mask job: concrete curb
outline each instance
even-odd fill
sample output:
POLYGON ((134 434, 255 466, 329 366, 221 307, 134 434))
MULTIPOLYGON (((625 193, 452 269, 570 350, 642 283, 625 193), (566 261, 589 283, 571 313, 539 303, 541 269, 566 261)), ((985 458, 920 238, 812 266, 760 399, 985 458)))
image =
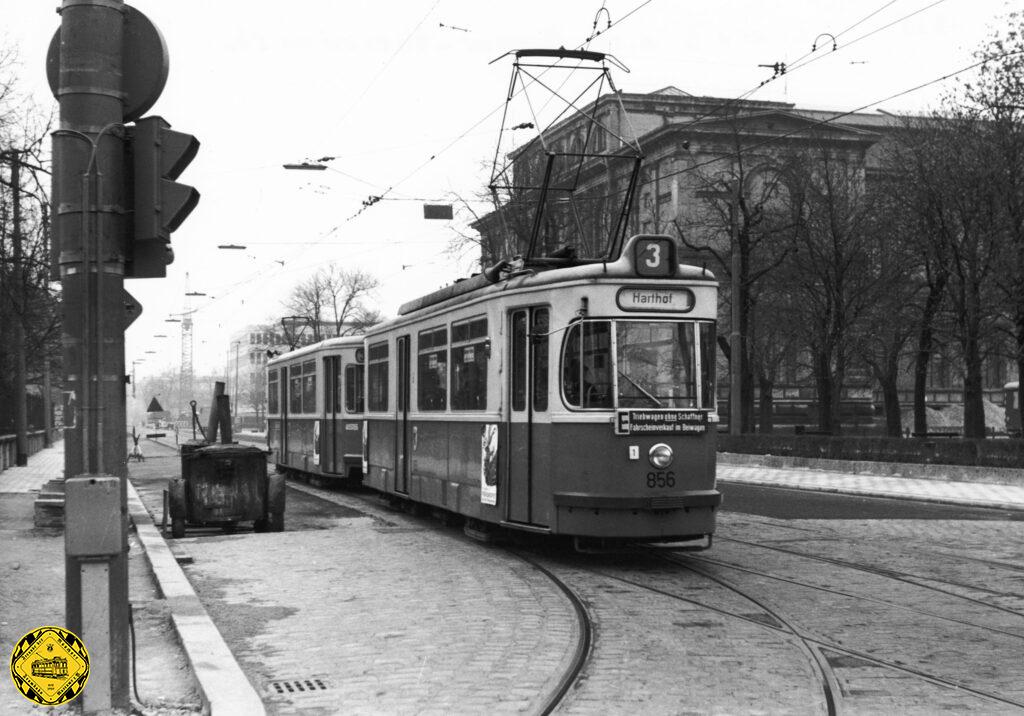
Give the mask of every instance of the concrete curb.
POLYGON ((205 712, 215 716, 260 716, 266 713, 263 702, 244 674, 149 515, 130 479, 128 485, 128 511, 161 591, 170 608, 172 621, 198 681, 205 712))

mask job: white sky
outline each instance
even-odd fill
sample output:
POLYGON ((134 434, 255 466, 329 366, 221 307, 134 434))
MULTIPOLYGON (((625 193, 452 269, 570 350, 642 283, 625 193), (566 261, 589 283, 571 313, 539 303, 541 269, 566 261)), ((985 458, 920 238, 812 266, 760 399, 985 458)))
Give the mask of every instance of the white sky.
MULTIPOLYGON (((145 357, 136 370, 140 376, 179 366, 181 325, 163 320, 185 309, 186 272, 190 289, 216 297, 193 299, 196 373, 223 371, 228 360, 230 336, 245 325, 277 320, 288 312, 280 305, 295 283, 329 262, 370 271, 383 282, 376 299, 387 316, 401 303, 468 274, 469 261, 456 262, 444 253, 453 232, 447 221, 423 221, 421 201, 382 201, 349 222, 365 198, 394 185, 393 198, 438 199, 453 191, 472 197, 486 182, 511 67, 509 59, 487 64, 512 48, 577 47, 590 35, 601 0, 490 2, 479 0, 294 0, 290 3, 133 0, 161 30, 170 52, 170 76, 163 94, 151 111, 203 142, 199 154, 180 179, 203 193, 199 206, 172 237, 176 258, 165 279, 127 281, 127 288, 144 306, 143 316, 126 332, 126 362, 145 357), (324 172, 286 172, 280 165, 325 156, 337 157, 324 172), (217 250, 224 243, 247 245, 247 251, 217 250)), ((693 94, 729 98, 745 93, 772 74, 758 65, 794 61, 806 55, 821 32, 839 35, 836 53, 824 37, 817 61, 761 88, 751 98, 794 102, 802 108, 852 110, 970 65, 973 53, 1013 5, 1002 0, 806 0, 756 1, 608 0, 604 3, 615 26, 590 44, 590 49, 613 53, 632 73, 612 73, 618 87, 627 92, 649 92, 671 84, 693 94), (915 15, 859 40, 863 36, 919 10, 915 15)), ((59 24, 55 1, 0 0, 0 40, 18 46, 24 84, 43 104, 52 101, 45 79, 45 48, 59 24)), ((951 80, 877 106, 888 111, 923 111, 954 85, 951 80)))

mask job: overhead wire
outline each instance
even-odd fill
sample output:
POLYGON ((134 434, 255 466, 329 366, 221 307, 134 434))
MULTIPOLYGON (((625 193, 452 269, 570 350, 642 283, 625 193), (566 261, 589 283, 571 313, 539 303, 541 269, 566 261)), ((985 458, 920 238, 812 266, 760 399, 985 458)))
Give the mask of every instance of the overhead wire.
MULTIPOLYGON (((374 196, 375 200, 368 204, 366 203, 357 211, 346 219, 342 224, 338 224, 323 233, 319 239, 305 244, 289 258, 289 262, 294 262, 314 246, 323 244, 346 223, 353 220, 371 206, 379 201, 388 200, 394 200, 389 195, 398 187, 420 171, 439 156, 458 143, 501 110, 505 103, 503 102, 487 113, 436 152, 432 154, 424 161, 405 176, 374 196)), ((620 24, 654 0, 644 0, 621 18, 609 24, 601 34, 620 24)), ((250 283, 261 278, 265 270, 251 276, 245 283, 250 283)), ((597 35, 592 35, 575 49, 580 49, 597 35)))
MULTIPOLYGON (((378 195, 378 200, 401 200, 388 195, 434 160, 479 127, 502 108, 503 102, 486 114, 399 180, 386 188, 378 195)), ((845 113, 839 113, 827 120, 823 120, 812 126, 823 125, 862 110, 944 80, 980 65, 983 61, 918 86, 863 106, 845 113)), ((944 2, 946 0, 936 0, 929 4, 837 47, 836 50, 844 48, 911 18, 944 2)), ((595 30, 575 49, 581 49, 586 46, 594 39, 618 25, 652 2, 654 0, 645 0, 614 22, 610 22, 604 30, 596 30, 596 19, 595 30)), ((763 82, 750 90, 723 103, 709 112, 682 124, 680 128, 694 124, 715 114, 733 104, 747 97, 767 82, 763 82)), ((340 223, 324 233, 320 239, 309 242, 303 242, 303 247, 290 261, 291 263, 313 246, 324 243, 341 227, 340 223)), ((838 38, 894 4, 898 0, 891 0, 850 25, 834 37, 838 38)), ((441 0, 437 0, 432 8, 427 12, 385 64, 385 69, 415 33, 441 0)), ((691 171, 734 154, 730 153, 658 178, 661 179, 691 171)), ((813 53, 808 53, 794 61, 793 67, 787 67, 787 72, 791 72, 832 53, 828 52, 806 62, 801 61, 813 53)), ((243 284, 258 280, 271 266, 233 285, 231 290, 243 284)), ((362 183, 375 187, 380 186, 329 167, 335 172, 362 183)), ((746 149, 752 148, 793 135, 795 131, 763 141, 746 149)), ((365 205, 356 212, 347 218, 346 222, 351 221, 364 212, 371 205, 365 205)), ((414 197, 406 199, 420 201, 414 197)), ((641 187, 650 181, 640 183, 641 187)))
POLYGON ((361 93, 341 116, 338 120, 338 124, 348 117, 394 60, 401 52, 409 41, 415 34, 434 10, 440 4, 441 0, 436 0, 434 3, 422 17, 379 69, 361 93))
MULTIPOLYGON (((459 142, 467 135, 503 108, 503 102, 482 117, 454 139, 424 161, 404 177, 387 188, 380 196, 384 197, 396 187, 400 185, 416 174, 442 154, 459 142)), ((602 31, 595 31, 579 45, 575 49, 582 49, 591 41, 598 36, 607 32, 621 23, 652 2, 654 0, 645 0, 617 20, 612 22, 602 31)), ((364 204, 358 211, 346 218, 346 222, 352 221, 370 207, 364 204)))
MULTIPOLYGON (((793 61, 792 66, 786 65, 785 74, 789 75, 819 59, 830 56, 835 52, 876 33, 889 28, 941 3, 946 0, 936 0, 928 5, 842 45, 836 45, 835 49, 804 62, 803 60, 813 54, 814 50, 805 54, 793 61)), ((726 101, 706 112, 678 125, 680 130, 713 116, 735 104, 746 99, 764 86, 786 75, 782 74, 776 74, 737 96, 726 101)), ((833 37, 838 38, 896 2, 898 0, 891 0, 849 26, 833 37)))

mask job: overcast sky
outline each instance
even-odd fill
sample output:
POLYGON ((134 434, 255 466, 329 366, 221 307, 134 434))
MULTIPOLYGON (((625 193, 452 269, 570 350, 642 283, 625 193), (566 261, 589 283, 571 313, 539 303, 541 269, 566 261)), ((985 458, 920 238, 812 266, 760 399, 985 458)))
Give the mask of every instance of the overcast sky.
MULTIPOLYGON (((180 326, 164 319, 186 309, 186 286, 216 298, 193 298, 196 373, 223 371, 228 361, 230 336, 245 325, 278 320, 287 313, 281 304, 296 283, 327 263, 368 270, 383 282, 376 299, 387 316, 401 303, 466 275, 471 266, 444 253, 454 230, 447 222, 422 220, 422 200, 475 195, 487 181, 511 66, 509 58, 488 64, 507 51, 518 48, 579 47, 592 34, 595 15, 604 3, 597 29, 614 26, 591 41, 589 49, 612 53, 632 71, 612 75, 625 92, 649 92, 671 84, 695 95, 731 98, 745 93, 773 74, 757 65, 816 60, 760 88, 751 98, 792 102, 803 108, 852 110, 969 66, 974 52, 1013 6, 1001 0, 813 0, 685 2, 681 0, 521 0, 513 4, 472 0, 294 0, 290 3, 134 0, 133 4, 160 27, 170 52, 170 74, 166 89, 151 111, 203 142, 198 156, 179 180, 199 188, 202 202, 172 238, 176 258, 165 279, 129 281, 126 288, 144 305, 143 316, 128 330, 126 362, 145 357, 139 375, 179 367, 180 326), (284 171, 281 164, 334 156, 324 172, 284 171), (381 201, 354 218, 364 199, 392 187, 393 201, 381 201), (807 56, 822 32, 837 36, 838 50, 824 37, 816 54, 807 56), (225 242, 248 246, 245 251, 217 250, 225 242)), ((23 86, 45 104, 53 101, 45 81, 45 48, 59 24, 55 1, 0 0, 0 39, 18 48, 23 86)), ((953 79, 871 107, 892 112, 925 111, 955 85, 953 79)))

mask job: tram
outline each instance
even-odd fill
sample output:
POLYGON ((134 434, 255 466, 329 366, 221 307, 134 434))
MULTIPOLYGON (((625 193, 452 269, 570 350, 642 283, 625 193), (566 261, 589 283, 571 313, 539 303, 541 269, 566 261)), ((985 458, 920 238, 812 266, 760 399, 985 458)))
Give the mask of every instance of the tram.
POLYGON ((364 375, 363 342, 362 337, 343 337, 328 339, 270 359, 267 364, 267 438, 272 460, 281 472, 294 471, 327 478, 358 479, 362 473, 362 435, 364 375))
POLYGON ((503 273, 492 270, 404 305, 396 318, 365 334, 366 392, 363 482, 381 492, 463 515, 474 523, 583 538, 667 541, 711 538, 721 497, 715 482, 715 350, 717 282, 705 269, 677 264, 674 238, 641 234, 630 239, 617 260, 550 260, 532 268, 509 264, 503 273))
POLYGON ((608 70, 622 63, 600 52, 559 49, 513 50, 513 74, 507 98, 489 187, 496 207, 491 219, 505 256, 481 273, 401 306, 396 318, 369 329, 362 339, 329 340, 268 362, 270 444, 282 469, 329 475, 354 475, 358 454, 363 483, 390 497, 465 517, 467 531, 478 536, 498 527, 574 538, 579 549, 591 548, 594 540, 691 541, 709 547, 722 497, 715 481, 717 415, 715 392, 717 281, 706 269, 677 263, 675 238, 648 233, 626 237, 644 153, 625 124, 604 121, 606 106, 617 104, 620 117, 626 113, 608 70), (343 401, 363 370, 361 401, 343 401), (528 96, 536 87, 552 94, 552 101, 532 101, 528 96), (537 128, 535 138, 524 143, 517 130, 537 128), (545 82, 534 82, 538 69, 550 74, 545 82))

